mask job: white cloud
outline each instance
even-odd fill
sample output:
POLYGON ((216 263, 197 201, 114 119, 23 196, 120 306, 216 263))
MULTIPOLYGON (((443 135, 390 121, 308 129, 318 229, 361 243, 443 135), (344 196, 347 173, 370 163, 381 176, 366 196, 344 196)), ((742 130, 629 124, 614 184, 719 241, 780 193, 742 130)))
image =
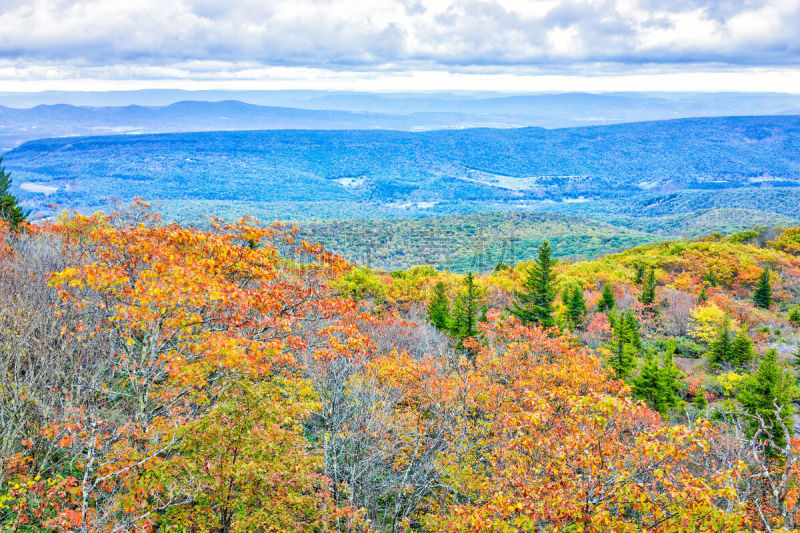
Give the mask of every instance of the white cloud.
POLYGON ((0 54, 8 80, 62 78, 203 79, 213 65, 221 79, 238 79, 274 67, 325 69, 335 72, 362 72, 446 71, 451 73, 529 68, 548 75, 584 74, 600 67, 603 72, 631 73, 645 65, 661 65, 667 70, 679 65, 695 65, 704 72, 709 64, 725 70, 755 66, 779 68, 800 66, 800 0, 413 0, 0 0, 0 54))

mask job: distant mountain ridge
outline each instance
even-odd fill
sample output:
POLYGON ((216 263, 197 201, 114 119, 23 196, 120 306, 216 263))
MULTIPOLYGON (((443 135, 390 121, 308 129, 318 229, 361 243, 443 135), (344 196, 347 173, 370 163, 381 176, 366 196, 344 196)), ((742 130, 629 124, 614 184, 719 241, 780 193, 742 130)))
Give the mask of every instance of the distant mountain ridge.
POLYGON ((800 114, 800 95, 769 93, 552 93, 514 94, 483 92, 368 93, 325 91, 199 91, 147 90, 143 91, 89 92, 0 93, 0 152, 37 138, 133 133, 160 133, 199 131, 273 129, 390 129, 407 131, 482 127, 503 128, 533 126, 556 128, 704 116, 800 114))
POLYGON ((481 119, 458 113, 417 113, 407 116, 355 111, 323 110, 254 105, 234 100, 216 102, 182 101, 161 107, 130 105, 123 107, 92 107, 63 104, 47 105, 41 104, 31 108, 21 109, 0 106, 0 152, 10 149, 26 141, 41 138, 137 133, 154 133, 239 130, 292 129, 372 129, 378 128, 400 130, 433 129, 455 125, 496 125, 492 118, 485 117, 481 119))

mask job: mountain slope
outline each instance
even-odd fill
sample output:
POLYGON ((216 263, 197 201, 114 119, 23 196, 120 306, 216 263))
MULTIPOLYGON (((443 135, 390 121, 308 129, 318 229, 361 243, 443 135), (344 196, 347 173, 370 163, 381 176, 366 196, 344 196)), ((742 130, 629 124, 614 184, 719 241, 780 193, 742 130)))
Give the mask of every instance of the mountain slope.
MULTIPOLYGON (((391 207, 416 217, 427 214, 434 205, 439 213, 475 210, 476 205, 502 204, 504 209, 534 207, 543 200, 578 202, 556 205, 552 209, 588 214, 593 207, 600 213, 631 207, 636 215, 662 216, 686 212, 684 203, 668 204, 687 195, 699 207, 744 207, 763 210, 770 205, 740 205, 735 196, 720 205, 701 205, 742 188, 776 192, 777 196, 795 195, 800 185, 800 116, 702 118, 553 130, 530 128, 504 130, 478 129, 414 132, 374 130, 350 131, 238 131, 50 139, 29 142, 5 154, 5 161, 30 206, 38 210, 47 203, 90 208, 105 205, 105 197, 198 201, 290 202, 301 208, 307 202, 350 202, 357 207, 341 214, 339 218, 362 218, 366 209, 391 207), (53 192, 47 197, 34 192, 24 193, 25 183, 53 192)), ((791 200, 787 208, 794 209, 797 203, 791 200)))

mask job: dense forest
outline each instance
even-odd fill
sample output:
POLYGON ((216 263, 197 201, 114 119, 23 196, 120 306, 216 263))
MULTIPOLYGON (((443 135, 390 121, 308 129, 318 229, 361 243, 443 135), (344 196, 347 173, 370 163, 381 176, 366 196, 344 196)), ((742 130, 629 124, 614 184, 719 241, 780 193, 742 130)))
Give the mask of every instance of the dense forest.
POLYGON ((205 230, 162 222, 145 203, 112 215, 65 214, 47 223, 29 224, 11 196, 4 195, 0 265, 0 525, 8 531, 743 531, 787 531, 795 528, 800 497, 797 481, 800 443, 795 437, 796 366, 800 321, 800 228, 760 228, 725 236, 650 244, 591 261, 559 262, 549 244, 543 242, 534 261, 496 265, 491 273, 462 275, 423 266, 389 272, 356 266, 318 245, 303 242, 291 226, 215 222, 205 230))
POLYGON ((113 205, 109 198, 127 201, 139 196, 161 203, 158 211, 171 218, 197 221, 189 215, 212 213, 222 218, 235 213, 258 215, 265 220, 352 219, 402 218, 514 209, 555 210, 606 221, 610 215, 667 216, 716 207, 740 207, 795 217, 800 188, 800 165, 795 157, 800 147, 800 115, 694 118, 559 129, 527 128, 500 129, 482 128, 426 131, 356 130, 324 131, 302 130, 226 131, 38 139, 29 141, 2 155, 19 182, 16 192, 37 215, 50 216, 60 211, 53 204, 90 212, 113 205))

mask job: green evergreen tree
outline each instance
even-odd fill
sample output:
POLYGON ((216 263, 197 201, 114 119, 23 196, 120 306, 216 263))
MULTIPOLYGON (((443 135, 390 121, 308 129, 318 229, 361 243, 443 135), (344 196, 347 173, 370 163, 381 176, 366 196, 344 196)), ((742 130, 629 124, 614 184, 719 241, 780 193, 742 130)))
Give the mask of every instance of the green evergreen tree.
POLYGON ((583 292, 579 287, 575 287, 569 294, 567 305, 567 316, 571 327, 576 328, 580 327, 582 324, 587 311, 586 304, 583 292))
POLYGON ((569 288, 570 287, 566 287, 562 290, 561 295, 561 299, 564 306, 568 308, 569 306, 571 296, 571 292, 569 288))
POLYGON ((10 189, 12 182, 10 175, 2 165, 2 159, 0 156, 0 218, 8 223, 12 230, 18 230, 25 221, 30 213, 23 210, 18 203, 18 199, 10 193, 10 189))
POLYGON ((770 280, 770 273, 768 269, 764 269, 759 277, 756 289, 753 295, 753 300, 756 306, 767 310, 772 304, 772 290, 770 280))
POLYGON ((742 367, 749 364, 754 358, 756 353, 753 342, 748 335, 746 328, 743 326, 739 331, 731 346, 731 363, 737 367, 742 367))
POLYGON ((607 316, 612 332, 615 332, 619 318, 616 312, 612 309, 607 314, 607 316))
POLYGON ((800 326, 800 307, 794 307, 790 312, 788 316, 788 320, 795 326, 800 326))
POLYGON ((655 273, 654 269, 651 269, 648 274, 644 281, 642 290, 642 294, 640 295, 639 300, 642 304, 648 305, 652 305, 655 300, 655 290, 656 288, 655 273))
MULTIPOLYGON (((773 442, 780 447, 786 444, 785 434, 781 427, 775 405, 781 408, 780 417, 791 434, 792 426, 792 417, 795 412, 793 401, 797 398, 798 390, 795 385, 795 380, 790 371, 780 366, 777 359, 777 354, 775 350, 769 350, 762 359, 755 373, 749 375, 741 382, 737 399, 742 406, 744 412, 761 417, 773 442)), ((748 426, 748 437, 752 437, 759 428, 758 420, 750 420, 748 426)))
POLYGON ((637 354, 635 347, 616 338, 613 344, 614 349, 611 357, 608 362, 614 371, 617 378, 625 380, 629 377, 634 367, 637 354))
POLYGON ((618 379, 627 379, 635 366, 636 357, 641 349, 641 343, 638 332, 638 322, 633 314, 628 310, 625 314, 618 316, 612 312, 609 315, 609 320, 612 325, 612 329, 614 336, 608 348, 611 353, 608 363, 614 370, 618 379))
POLYGON ((476 284, 472 273, 468 273, 463 282, 464 288, 455 298, 452 311, 450 325, 450 333, 452 337, 458 340, 458 348, 463 349, 463 341, 468 338, 478 336, 477 325, 482 304, 480 290, 476 284))
POLYGON ((622 321, 625 325, 624 333, 625 341, 626 342, 634 346, 637 350, 641 350, 642 346, 639 331, 639 323, 636 317, 630 309, 622 316, 622 321))
POLYGON ((695 393, 691 404, 700 410, 704 410, 708 407, 708 403, 707 399, 705 395, 705 391, 704 386, 700 385, 695 393))
POLYGON ((553 268, 555 261, 551 256, 551 248, 546 240, 540 246, 537 260, 528 271, 525 279, 522 283, 522 290, 514 292, 518 301, 508 310, 525 324, 538 324, 545 327, 549 327, 555 324, 553 316, 553 301, 556 294, 553 268))
POLYGON ((641 285, 644 280, 644 274, 646 270, 645 266, 641 264, 634 265, 635 270, 634 283, 636 285, 641 285))
POLYGON ((708 300, 708 296, 705 285, 703 285, 700 292, 698 296, 698 303, 702 303, 708 300))
POLYGON ((655 406, 659 401, 660 373, 658 363, 652 352, 649 352, 646 357, 639 374, 640 375, 632 379, 633 390, 634 394, 640 399, 645 400, 652 409, 661 412, 655 406))
POLYGON ((649 353, 641 370, 640 375, 633 379, 633 391, 638 398, 645 400, 650 407, 665 417, 680 402, 678 397, 680 373, 674 365, 673 357, 675 349, 674 341, 668 348, 660 363, 653 353, 649 353))
POLYGON ((717 337, 711 345, 709 352, 709 361, 712 367, 719 368, 727 364, 732 364, 733 360, 733 342, 731 338, 730 323, 730 318, 726 315, 717 337))
POLYGON ((435 327, 441 331, 447 330, 449 326, 450 316, 450 302, 447 293, 447 289, 446 284, 442 281, 438 281, 433 288, 433 293, 427 307, 428 313, 428 321, 435 327))
POLYGON ((800 345, 798 345, 797 350, 795 353, 791 362, 792 365, 796 371, 800 372, 800 345))
POLYGON ((610 284, 606 283, 603 288, 599 302, 597 308, 598 312, 606 312, 610 311, 614 308, 615 304, 615 299, 613 290, 610 284))
POLYGON ((503 262, 498 262, 495 266, 493 270, 494 273, 497 273, 505 271, 510 269, 509 265, 503 262))
POLYGON ((715 273, 713 269, 710 269, 708 274, 705 276, 704 280, 708 282, 711 287, 717 287, 717 279, 715 273))

